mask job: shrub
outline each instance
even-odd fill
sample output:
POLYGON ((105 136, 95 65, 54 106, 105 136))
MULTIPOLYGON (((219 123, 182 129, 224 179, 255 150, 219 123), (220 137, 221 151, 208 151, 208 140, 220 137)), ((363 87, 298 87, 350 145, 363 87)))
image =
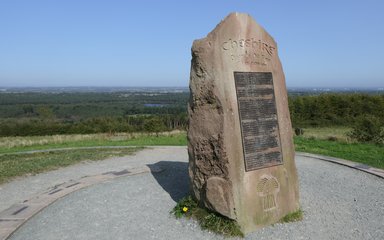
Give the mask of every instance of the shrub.
POLYGON ((379 131, 374 138, 373 141, 374 142, 378 144, 384 145, 384 126, 382 126, 379 131))
POLYGON ((384 142, 384 123, 381 122, 379 118, 371 115, 363 115, 365 116, 358 117, 352 128, 352 131, 348 133, 348 136, 355 139, 360 142, 371 142, 379 144, 383 144, 384 142))

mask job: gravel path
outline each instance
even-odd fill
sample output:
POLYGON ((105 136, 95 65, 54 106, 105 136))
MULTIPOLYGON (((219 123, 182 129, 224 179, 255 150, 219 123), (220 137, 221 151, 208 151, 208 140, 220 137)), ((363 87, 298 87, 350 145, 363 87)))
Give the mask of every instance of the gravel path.
MULTIPOLYGON (((53 176, 48 173, 43 175, 39 182, 51 186, 53 182, 77 177, 84 174, 95 174, 106 171, 139 166, 145 164, 160 167, 166 170, 159 173, 148 173, 132 176, 124 177, 90 187, 73 193, 49 206, 30 220, 17 231, 10 239, 134 239, 223 239, 221 237, 205 231, 201 231, 195 222, 183 219, 177 220, 168 213, 177 200, 188 192, 187 155, 185 148, 156 148, 143 151, 134 156, 123 158, 118 158, 92 164, 82 164, 69 168, 58 170, 53 176), (75 170, 78 174, 70 173, 75 170)), ((296 157, 300 181, 301 204, 304 211, 304 220, 296 223, 278 224, 260 230, 248 235, 245 239, 384 239, 384 179, 346 167, 306 157, 296 157)), ((4 188, 0 195, 3 199, 4 188)), ((35 188, 45 188, 43 185, 35 188)))
POLYGON ((58 185, 71 180, 76 180, 86 176, 101 174, 110 171, 118 171, 124 169, 135 168, 140 167, 148 163, 153 163, 168 159, 172 152, 179 156, 185 153, 185 147, 148 147, 145 151, 141 151, 131 156, 109 158, 102 161, 87 161, 67 167, 32 176, 19 178, 5 184, 0 185, 0 212, 6 209, 15 203, 21 202, 33 195, 44 191, 53 186, 58 185))

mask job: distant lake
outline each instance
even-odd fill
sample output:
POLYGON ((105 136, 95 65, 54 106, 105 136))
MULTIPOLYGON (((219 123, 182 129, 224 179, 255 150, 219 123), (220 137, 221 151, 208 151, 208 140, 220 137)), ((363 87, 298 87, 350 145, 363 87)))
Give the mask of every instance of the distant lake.
POLYGON ((143 105, 146 107, 164 107, 168 105, 169 104, 164 104, 152 103, 148 103, 143 105))

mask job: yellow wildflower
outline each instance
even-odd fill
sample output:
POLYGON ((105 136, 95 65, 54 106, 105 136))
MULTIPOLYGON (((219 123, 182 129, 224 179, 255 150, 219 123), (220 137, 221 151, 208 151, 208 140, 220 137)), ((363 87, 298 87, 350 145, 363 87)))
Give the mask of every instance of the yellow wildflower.
POLYGON ((183 207, 183 210, 182 208, 183 212, 187 212, 188 210, 188 208, 187 207, 183 207))

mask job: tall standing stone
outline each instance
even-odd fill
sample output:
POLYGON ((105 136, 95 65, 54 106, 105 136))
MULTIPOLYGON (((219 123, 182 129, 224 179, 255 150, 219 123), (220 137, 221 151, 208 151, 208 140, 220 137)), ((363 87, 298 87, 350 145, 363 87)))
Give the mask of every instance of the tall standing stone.
POLYGON ((292 140, 292 133, 284 75, 277 51, 277 46, 272 37, 247 14, 232 13, 219 24, 206 38, 194 41, 192 49, 192 57, 190 83, 191 96, 189 106, 188 152, 189 156, 189 171, 193 196, 204 206, 238 222, 242 229, 246 233, 277 221, 287 214, 299 210, 299 198, 297 172, 294 160, 294 148, 292 140))

